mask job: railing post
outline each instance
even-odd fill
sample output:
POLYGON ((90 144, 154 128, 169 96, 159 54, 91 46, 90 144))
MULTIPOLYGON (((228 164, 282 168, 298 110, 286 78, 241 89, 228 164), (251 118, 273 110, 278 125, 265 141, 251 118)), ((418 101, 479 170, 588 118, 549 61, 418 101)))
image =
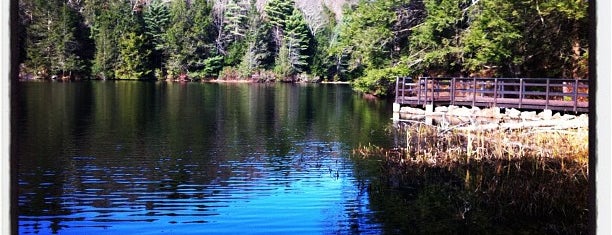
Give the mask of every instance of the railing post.
POLYGON ((498 82, 498 78, 495 78, 494 81, 494 107, 497 107, 497 96, 498 82))
POLYGON ((522 102, 524 94, 524 82, 522 77, 520 80, 519 100, 519 109, 522 108, 522 102))
POLYGON ((419 77, 417 80, 417 92, 418 90, 417 104, 416 104, 417 106, 420 105, 422 89, 420 88, 422 87, 421 82, 422 77, 419 77))
POLYGON ((451 99, 451 104, 454 105, 455 105, 455 85, 456 79, 454 76, 451 80, 451 95, 450 93, 451 99))
MULTIPOLYGON (((406 93, 406 77, 403 77, 402 80, 402 101, 405 101, 406 93)), ((409 76, 408 78, 410 78, 409 76)))
POLYGON ((574 104, 574 112, 577 112, 577 107, 578 97, 577 93, 578 95, 577 89, 578 91, 578 80, 576 77, 574 80, 574 88, 573 92, 574 104))
POLYGON ((476 77, 473 77, 473 82, 472 87, 473 85, 472 90, 473 94, 472 101, 472 107, 476 106, 475 105, 476 95, 476 77))
MULTIPOLYGON (((399 103, 398 99, 399 95, 399 83, 400 77, 398 77, 400 76, 396 77, 395 96, 395 103, 399 103)), ((403 90, 402 91, 403 93, 403 90)))
POLYGON ((427 104, 428 98, 428 87, 427 89, 428 83, 428 79, 429 78, 425 77, 425 82, 424 86, 425 92, 425 97, 424 104, 423 102, 424 108, 427 104))
POLYGON ((546 81, 546 98, 545 109, 548 109, 549 101, 550 85, 550 78, 547 78, 546 81))

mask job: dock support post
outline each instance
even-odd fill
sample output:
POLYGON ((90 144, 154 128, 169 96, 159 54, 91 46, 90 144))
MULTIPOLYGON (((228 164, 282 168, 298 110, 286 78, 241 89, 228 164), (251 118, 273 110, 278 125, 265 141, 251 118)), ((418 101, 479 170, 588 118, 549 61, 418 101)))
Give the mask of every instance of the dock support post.
POLYGON ((432 104, 426 104, 425 107, 425 113, 426 115, 430 115, 433 114, 434 109, 434 105, 432 104))
POLYGON ((395 102, 393 104, 393 112, 396 113, 396 112, 400 112, 401 106, 399 103, 395 102))

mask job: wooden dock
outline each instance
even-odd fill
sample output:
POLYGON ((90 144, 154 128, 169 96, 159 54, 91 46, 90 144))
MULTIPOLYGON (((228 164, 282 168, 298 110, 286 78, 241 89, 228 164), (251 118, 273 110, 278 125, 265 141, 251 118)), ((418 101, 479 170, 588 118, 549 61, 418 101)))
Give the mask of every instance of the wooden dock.
POLYGON ((395 102, 400 105, 419 106, 431 105, 435 106, 442 105, 473 106, 486 108, 490 107, 511 108, 537 110, 550 110, 581 113, 588 113, 588 86, 589 80, 579 79, 535 78, 435 78, 422 77, 415 79, 409 77, 397 78, 395 89, 396 93, 395 102))

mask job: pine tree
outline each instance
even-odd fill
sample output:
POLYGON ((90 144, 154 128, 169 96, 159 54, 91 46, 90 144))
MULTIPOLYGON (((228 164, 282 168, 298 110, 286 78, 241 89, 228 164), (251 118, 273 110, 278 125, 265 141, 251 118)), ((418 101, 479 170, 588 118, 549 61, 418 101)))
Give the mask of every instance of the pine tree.
POLYGON ((170 7, 170 13, 171 19, 169 27, 164 35, 164 40, 166 44, 164 52, 167 57, 167 61, 165 66, 169 75, 171 76, 178 76, 187 72, 186 62, 187 60, 187 55, 193 51, 188 46, 186 42, 186 36, 185 34, 189 26, 188 17, 187 19, 188 12, 186 2, 182 0, 172 1, 170 7))
POLYGON ((121 39, 131 32, 137 35, 142 35, 144 31, 144 23, 141 12, 134 12, 130 3, 122 0, 114 0, 98 2, 94 0, 90 4, 100 4, 96 7, 85 7, 88 9, 86 17, 92 20, 91 24, 92 33, 92 37, 95 43, 96 49, 94 58, 92 71, 95 77, 106 79, 113 79, 117 73, 114 71, 125 69, 119 67, 121 62, 119 47, 121 39))
POLYGON ((469 0, 424 0, 425 9, 427 14, 423 22, 414 29, 410 41, 411 64, 413 70, 424 72, 428 71, 436 73, 458 73, 462 70, 461 65, 461 56, 462 50, 460 46, 460 38, 463 31, 467 27, 466 16, 463 11, 468 7, 469 0))
POLYGON ((153 67, 157 70, 156 75, 161 75, 161 70, 165 61, 163 57, 163 53, 165 45, 164 34, 170 22, 170 15, 167 5, 160 0, 153 0, 144 11, 145 33, 147 37, 147 43, 152 51, 151 54, 151 59, 153 67))
POLYGON ((217 33, 213 21, 212 4, 205 0, 193 0, 189 12, 189 16, 192 17, 191 26, 187 32, 189 44, 194 45, 194 52, 187 57, 187 66, 191 77, 207 77, 214 76, 221 70, 222 66, 221 62, 222 58, 217 51, 214 44, 215 36, 217 33))
POLYGON ((286 22, 286 18, 292 14, 295 7, 295 3, 291 0, 269 0, 264 8, 265 16, 267 20, 272 26, 274 44, 276 45, 275 52, 278 53, 281 44, 283 39, 282 32, 286 22))
POLYGON ((469 30, 465 30, 461 39, 462 43, 464 63, 463 67, 472 73, 485 70, 489 70, 487 75, 491 76, 500 69, 518 61, 514 61, 515 46, 515 42, 522 37, 518 27, 519 25, 513 21, 521 19, 512 1, 484 0, 470 7, 470 11, 473 18, 470 21, 469 30))
POLYGON ((229 43, 244 38, 246 29, 245 25, 247 20, 247 12, 246 8, 242 6, 235 0, 229 0, 225 7, 224 14, 224 28, 226 39, 229 43))
POLYGON ((115 77, 121 79, 147 79, 151 72, 149 67, 148 60, 150 54, 150 50, 146 48, 144 35, 137 35, 134 31, 126 34, 121 38, 119 46, 120 53, 118 66, 115 72, 115 77))
POLYGON ((39 77, 44 78, 60 76, 63 78, 71 78, 78 73, 82 73, 85 69, 82 61, 77 52, 80 48, 80 43, 77 39, 77 24, 76 11, 65 3, 58 1, 44 1, 36 0, 31 3, 31 21, 26 30, 27 35, 26 46, 26 52, 28 56, 25 62, 27 68, 39 77))
POLYGON ((285 26, 285 21, 287 17, 291 15, 295 7, 295 4, 293 0, 270 0, 267 4, 264 9, 267 18, 272 25, 282 28, 285 26))
POLYGON ((292 13, 285 21, 285 34, 284 43, 288 51, 288 58, 293 72, 301 73, 307 69, 310 56, 307 52, 311 37, 310 33, 302 14, 296 7, 292 13))
POLYGON ((76 52, 80 49, 79 43, 76 39, 76 12, 66 4, 63 4, 60 8, 60 18, 56 30, 52 34, 56 42, 56 59, 53 61, 51 69, 52 73, 57 74, 61 74, 62 77, 72 78, 74 72, 79 72, 84 71, 83 62, 76 52))
POLYGON ((239 67, 240 73, 244 76, 250 76, 255 70, 265 68, 270 62, 271 58, 271 54, 269 51, 270 46, 269 44, 270 40, 269 33, 269 25, 265 22, 263 20, 257 11, 255 4, 255 0, 251 0, 251 8, 248 15, 249 25, 246 35, 247 48, 241 60, 239 67))
POLYGON ((275 60, 275 63, 274 72, 282 78, 285 78, 289 77, 297 72, 294 68, 291 62, 289 57, 290 53, 289 49, 286 44, 283 44, 280 48, 277 56, 275 60))

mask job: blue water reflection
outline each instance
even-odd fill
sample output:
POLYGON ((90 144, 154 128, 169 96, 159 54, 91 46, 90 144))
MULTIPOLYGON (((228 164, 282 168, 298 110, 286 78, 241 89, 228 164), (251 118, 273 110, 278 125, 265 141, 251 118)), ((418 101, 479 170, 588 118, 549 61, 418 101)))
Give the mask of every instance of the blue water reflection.
POLYGON ((379 141, 388 118, 371 107, 379 108, 380 103, 369 104, 345 87, 321 87, 285 85, 265 86, 198 84, 189 85, 144 83, 105 83, 43 84, 25 84, 22 118, 16 139, 23 141, 18 147, 17 154, 21 163, 19 169, 19 234, 26 234, 280 234, 381 233, 381 227, 369 207, 367 180, 354 165, 349 152, 356 144, 379 141), (35 98, 35 95, 49 96, 54 99, 35 98), (45 100, 52 103, 41 104, 45 100))

